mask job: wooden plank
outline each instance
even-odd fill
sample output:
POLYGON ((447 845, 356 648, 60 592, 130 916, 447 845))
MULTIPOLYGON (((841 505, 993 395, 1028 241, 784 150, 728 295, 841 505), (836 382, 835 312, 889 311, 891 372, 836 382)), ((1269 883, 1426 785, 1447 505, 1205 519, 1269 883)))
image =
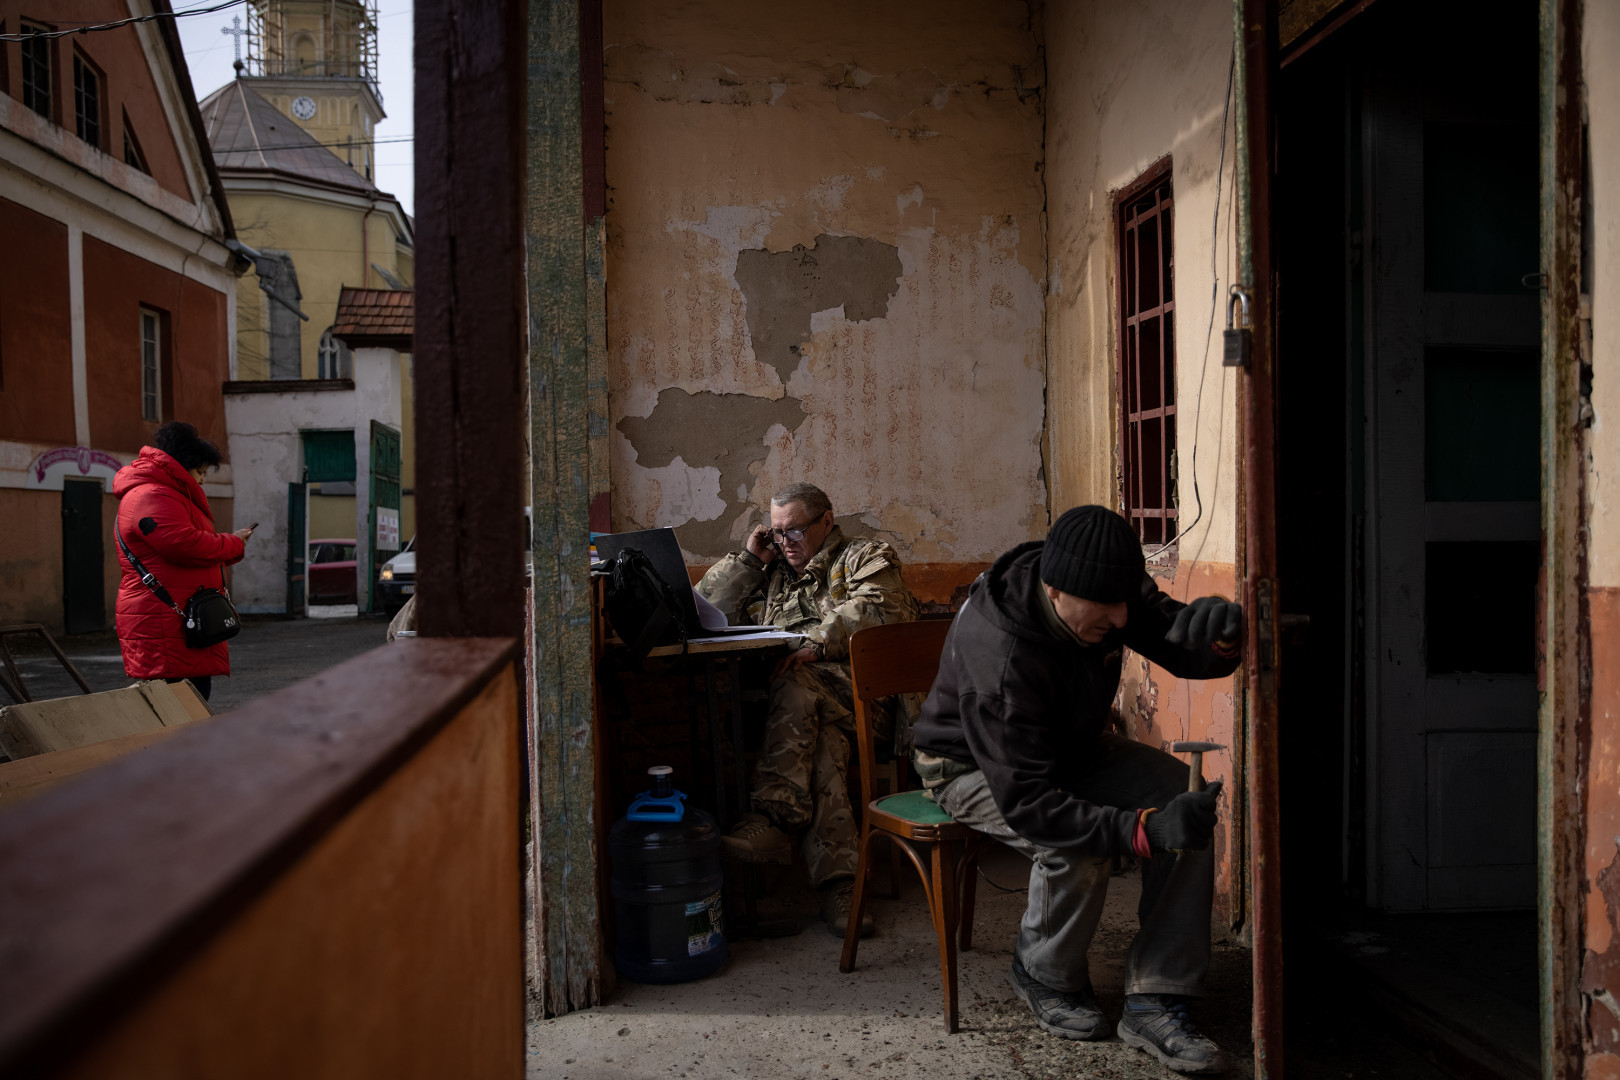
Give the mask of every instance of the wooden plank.
POLYGON ((0 812, 0 1075, 47 1073, 46 1060, 84 1046, 83 1032, 99 1029, 190 958, 222 928, 266 893, 282 874, 407 762, 516 658, 517 644, 513 639, 413 639, 387 645, 232 712, 229 723, 195 724, 163 745, 109 762, 94 773, 0 812))
POLYGON ((519 839, 521 771, 516 679, 508 665, 403 767, 354 809, 188 963, 142 997, 109 1030, 75 1032, 87 1049, 55 1080, 99 1080, 106 1077, 229 1077, 233 1080, 351 1080, 363 1077, 518 1077, 523 1074, 524 1040, 519 839))
POLYGON ((184 723, 210 713, 200 700, 186 683, 179 690, 157 679, 110 691, 20 704, 0 709, 0 751, 14 760, 70 749, 184 723))
POLYGON ((179 724, 105 740, 86 746, 40 754, 19 760, 0 763, 0 808, 21 802, 85 771, 164 740, 183 729, 179 724))
POLYGON ((595 756, 588 541, 591 486, 588 231, 584 200, 579 0, 532 0, 529 10, 528 160, 526 226, 530 324, 529 391, 534 576, 530 746, 536 852, 532 877, 537 903, 531 998, 549 1016, 600 1003, 602 988, 597 853, 593 825, 595 756))

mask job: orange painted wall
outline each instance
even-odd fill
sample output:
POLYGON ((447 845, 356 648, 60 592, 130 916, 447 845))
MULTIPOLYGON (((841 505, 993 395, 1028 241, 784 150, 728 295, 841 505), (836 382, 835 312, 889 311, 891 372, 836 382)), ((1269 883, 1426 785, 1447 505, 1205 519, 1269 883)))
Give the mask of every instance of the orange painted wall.
POLYGON ((71 333, 66 225, 0 198, 0 248, 8 252, 28 252, 28 258, 0 257, 0 439, 70 446, 75 444, 71 362, 71 333))
MULTIPOLYGON (((184 200, 192 198, 171 128, 134 26, 59 39, 53 41, 53 121, 71 131, 75 131, 73 64, 74 49, 86 57, 102 74, 103 95, 100 149, 123 161, 123 119, 125 112, 155 181, 184 200)), ((15 33, 23 15, 34 25, 50 25, 47 16, 78 23, 116 20, 130 17, 123 0, 74 0, 70 3, 44 4, 27 0, 0 0, 0 20, 8 32, 15 33)), ((4 42, 0 46, 4 50, 5 92, 20 101, 22 96, 20 43, 4 42)))
POLYGON ((1613 661, 1620 653, 1620 587, 1589 588, 1592 672, 1588 782, 1584 785, 1586 856, 1585 950, 1580 989, 1592 998, 1588 1022, 1594 1057, 1588 1059, 1588 1076, 1620 1077, 1620 1005, 1613 997, 1620 988, 1620 666, 1613 661))
POLYGON ((144 305, 166 314, 171 391, 165 394, 165 419, 185 419, 226 452, 226 432, 222 388, 229 367, 225 295, 86 235, 84 242, 85 326, 91 437, 94 445, 116 450, 132 450, 145 444, 159 425, 141 419, 140 308, 144 305))
MULTIPOLYGON (((1239 737, 1235 708, 1242 670, 1230 678, 1210 680, 1179 680, 1136 654, 1126 654, 1118 706, 1128 736, 1168 751, 1170 743, 1179 740, 1209 740, 1235 748, 1239 737)), ((1217 927, 1233 925, 1238 867, 1234 813, 1235 775, 1232 749, 1204 755, 1203 773, 1207 781, 1222 778, 1228 781, 1222 800, 1222 819, 1215 837, 1216 871, 1215 919, 1217 927)), ((1163 592, 1183 601, 1214 594, 1230 597, 1236 594, 1235 569, 1231 564, 1182 563, 1170 577, 1156 576, 1163 592)))

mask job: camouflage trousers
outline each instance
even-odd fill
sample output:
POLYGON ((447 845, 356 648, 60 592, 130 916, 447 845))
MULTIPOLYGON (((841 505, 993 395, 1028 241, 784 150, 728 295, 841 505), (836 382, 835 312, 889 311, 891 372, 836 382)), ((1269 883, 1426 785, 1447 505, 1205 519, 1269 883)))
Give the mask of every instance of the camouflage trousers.
POLYGON ((810 663, 771 681, 769 711, 762 750, 755 772, 751 796, 752 807, 786 829, 805 828, 801 846, 812 884, 819 886, 834 878, 854 876, 857 864, 859 835, 850 803, 847 784, 848 765, 854 743, 853 692, 848 665, 834 662, 810 663))

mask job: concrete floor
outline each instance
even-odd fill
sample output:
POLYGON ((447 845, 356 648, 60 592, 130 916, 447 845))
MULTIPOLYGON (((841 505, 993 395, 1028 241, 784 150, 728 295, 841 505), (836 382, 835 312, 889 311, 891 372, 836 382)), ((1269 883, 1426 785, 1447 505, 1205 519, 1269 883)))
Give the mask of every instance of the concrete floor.
MULTIPOLYGON (((917 882, 905 882, 899 902, 878 896, 872 909, 879 933, 862 943, 855 973, 837 971, 841 941, 825 931, 808 888, 788 881, 777 891, 790 897, 767 906, 797 915, 807 926, 796 938, 732 943, 728 966, 708 980, 668 987, 622 983, 605 1006, 530 1025, 529 1076, 532 1080, 634 1080, 677 1077, 798 1077, 849 1080, 854 1077, 926 1077, 930 1080, 989 1080, 1084 1076, 1104 1078, 1174 1077, 1154 1060, 1116 1040, 1085 1044, 1051 1036, 1039 1029, 1006 980, 1024 894, 1003 892, 980 879, 974 949, 959 956, 960 1033, 944 1033, 936 943, 917 882)), ((1246 949, 1227 943, 1214 946, 1213 996, 1195 1015, 1239 1063, 1232 1077, 1251 1077, 1249 1033, 1249 955, 1246 949)), ((1134 929, 1139 879, 1134 873, 1114 878, 1107 913, 1092 947, 1092 977, 1104 1009, 1116 1018, 1122 1005, 1123 957, 1134 929)), ((1005 849, 987 861, 986 874, 998 883, 1023 887, 1028 863, 1005 849)))

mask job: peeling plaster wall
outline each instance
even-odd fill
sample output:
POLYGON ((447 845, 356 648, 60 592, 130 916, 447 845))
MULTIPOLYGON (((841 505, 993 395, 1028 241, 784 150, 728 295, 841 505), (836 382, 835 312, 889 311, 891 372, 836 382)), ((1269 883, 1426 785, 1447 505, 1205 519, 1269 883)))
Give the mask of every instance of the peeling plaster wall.
MULTIPOLYGON (((1195 429, 1197 478, 1204 511, 1178 544, 1178 561, 1154 568, 1162 589, 1183 600, 1213 593, 1235 596, 1236 388, 1233 375, 1220 365, 1225 301, 1217 300, 1211 329, 1212 287, 1224 298, 1235 263, 1232 224, 1235 112, 1225 120, 1226 163, 1221 167, 1223 118, 1232 46, 1232 6, 1225 0, 1146 0, 1128 5, 1089 0, 1047 7, 1048 336, 1047 467, 1053 513, 1085 503, 1119 507, 1114 196, 1167 154, 1173 163, 1176 370, 1181 510, 1189 524, 1197 511, 1192 482, 1195 429), (1218 235, 1212 235, 1218 168, 1222 173, 1218 235)), ((1238 680, 1180 681, 1136 656, 1128 656, 1118 704, 1126 735, 1163 748, 1179 739, 1208 739, 1232 746, 1237 740, 1234 715, 1238 680)), ((1216 926, 1231 926, 1241 914, 1236 882, 1238 853, 1229 813, 1217 835, 1216 926)), ((1236 778, 1229 752, 1206 755, 1205 776, 1236 778)))
POLYGON ((1620 9, 1613 4, 1587 3, 1583 15, 1583 62, 1587 100, 1592 208, 1591 322, 1593 367, 1591 428, 1587 433, 1590 460, 1588 477, 1590 654, 1592 664, 1590 744, 1586 801, 1586 851, 1585 956, 1581 988, 1588 996, 1586 1076, 1620 1078, 1620 663, 1620 493, 1620 213, 1615 209, 1620 196, 1620 77, 1612 60, 1620 51, 1620 9))
POLYGON ((614 528, 676 526, 690 561, 701 564, 738 547, 776 489, 801 478, 823 486, 847 528, 888 538, 922 581, 945 565, 965 580, 1007 547, 1044 533, 1047 517, 1041 462, 1044 393, 1042 112, 1039 28, 1023 3, 837 3, 809 8, 710 0, 685 3, 621 0, 604 8, 608 208, 607 288, 614 528))
MULTIPOLYGON (((1224 301, 1216 299, 1215 325, 1211 333, 1212 224, 1232 42, 1232 8, 1226 0, 1147 0, 1129 5, 1094 1, 1052 5, 1047 11, 1048 101, 1048 464, 1053 512, 1084 503, 1119 506, 1115 390, 1117 376, 1114 196, 1167 154, 1173 162, 1176 369, 1181 509, 1190 523, 1195 511, 1191 463, 1196 416, 1198 481, 1205 513, 1180 544, 1180 560, 1226 564, 1234 562, 1235 381, 1220 364, 1224 301)), ((1218 245, 1213 253, 1223 298, 1235 261, 1231 225, 1236 110, 1227 120, 1218 245)))

